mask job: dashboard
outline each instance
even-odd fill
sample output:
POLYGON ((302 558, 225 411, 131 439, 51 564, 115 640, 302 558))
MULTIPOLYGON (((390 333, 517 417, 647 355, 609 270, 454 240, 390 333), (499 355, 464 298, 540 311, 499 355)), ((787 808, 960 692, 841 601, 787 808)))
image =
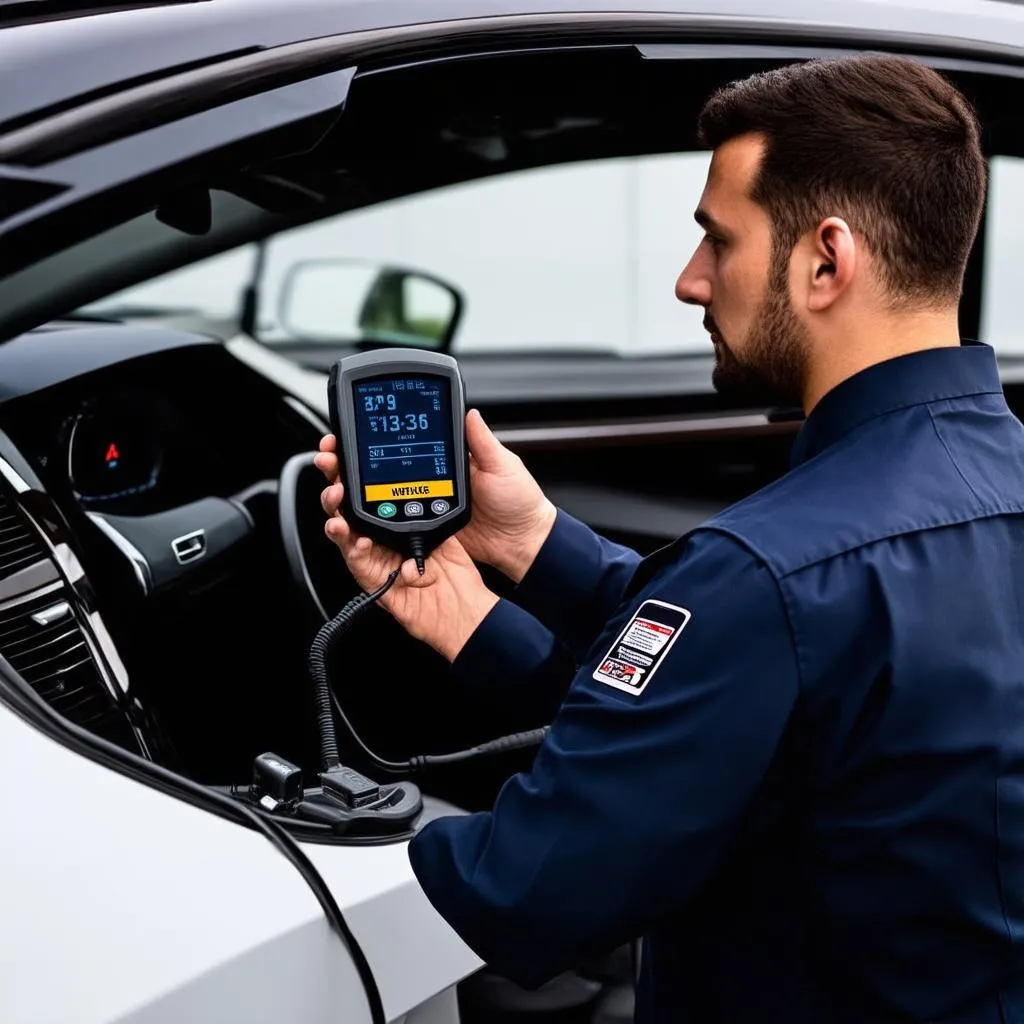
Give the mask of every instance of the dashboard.
MULTIPOLYGON (((53 324, 0 346, 0 651, 53 707, 77 723, 200 781, 221 784, 248 776, 254 754, 271 747, 306 762, 314 728, 309 702, 295 697, 295 679, 304 679, 314 608, 297 589, 284 553, 277 483, 286 462, 315 450, 323 429, 315 415, 212 338, 138 324, 53 324)), ((315 490, 309 488, 302 501, 319 511, 315 490)), ((321 529, 311 533, 329 549, 321 529)))
POLYGON ((219 342, 169 330, 112 325, 105 329, 49 329, 0 346, 0 376, 9 395, 0 401, 0 425, 59 503, 73 511, 88 510, 121 515, 151 515, 209 496, 231 496, 262 479, 275 478, 287 456, 317 443, 310 424, 285 403, 279 390, 233 358, 219 342), (31 365, 29 387, 17 388, 20 370, 31 365), (76 343, 85 349, 65 358, 76 343), (34 351, 29 361, 26 350, 30 342, 34 351))

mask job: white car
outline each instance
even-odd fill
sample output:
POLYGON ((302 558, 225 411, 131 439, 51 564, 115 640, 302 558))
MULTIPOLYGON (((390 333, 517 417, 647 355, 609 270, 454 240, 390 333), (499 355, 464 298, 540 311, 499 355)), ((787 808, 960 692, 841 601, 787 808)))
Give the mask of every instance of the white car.
POLYGON ((359 591, 325 536, 313 453, 327 426, 327 369, 345 353, 400 344, 458 355, 470 397, 562 506, 612 537, 649 551, 781 473, 798 418, 791 410, 727 407, 710 389, 711 356, 696 319, 672 301, 672 280, 691 250, 690 216, 707 161, 692 139, 696 112, 713 87, 761 68, 860 48, 909 52, 949 73, 979 107, 993 182, 962 305, 963 330, 997 345, 1011 404, 1022 400, 1019 211, 1024 188, 1024 7, 986 0, 778 0, 526 0, 209 0, 95 4, 3 0, 0 4, 0 780, 0 1020, 3 1024, 227 1022, 241 1024, 630 1021, 633 949, 620 949, 527 992, 491 972, 429 905, 408 864, 407 841, 429 817, 486 810, 508 775, 528 768, 544 722, 509 695, 455 688, 443 662, 372 607, 327 658, 343 762, 359 773, 348 796, 329 796, 319 784, 322 739, 310 673, 311 645, 322 625, 359 591), (524 732, 527 738, 496 754, 487 741, 524 732))

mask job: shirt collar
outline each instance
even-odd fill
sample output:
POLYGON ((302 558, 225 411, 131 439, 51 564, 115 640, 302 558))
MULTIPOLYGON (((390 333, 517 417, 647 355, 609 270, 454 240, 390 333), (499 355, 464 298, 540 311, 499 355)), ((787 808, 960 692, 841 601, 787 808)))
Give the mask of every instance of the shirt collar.
POLYGON ((965 340, 959 347, 934 348, 901 356, 873 365, 842 382, 824 396, 806 419, 795 439, 790 458, 793 467, 813 457, 867 421, 896 410, 931 402, 989 393, 1002 393, 1002 386, 994 351, 989 345, 965 340))

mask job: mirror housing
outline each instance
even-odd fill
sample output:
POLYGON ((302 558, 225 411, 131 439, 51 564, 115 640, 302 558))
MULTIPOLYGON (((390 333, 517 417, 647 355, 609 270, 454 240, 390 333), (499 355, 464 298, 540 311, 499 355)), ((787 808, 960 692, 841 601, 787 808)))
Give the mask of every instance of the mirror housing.
POLYGON ((363 348, 403 346, 448 351, 464 309, 464 298, 454 286, 423 271, 368 261, 338 258, 305 260, 293 264, 285 275, 279 300, 278 323, 294 341, 363 348))

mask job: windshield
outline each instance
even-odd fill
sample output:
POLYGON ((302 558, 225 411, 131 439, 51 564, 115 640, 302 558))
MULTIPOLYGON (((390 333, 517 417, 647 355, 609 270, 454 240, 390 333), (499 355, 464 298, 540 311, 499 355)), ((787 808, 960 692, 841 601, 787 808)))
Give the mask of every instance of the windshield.
POLYGON ((692 215, 705 181, 709 158, 706 151, 630 158, 593 160, 506 174, 422 193, 335 216, 271 236, 259 261, 255 245, 245 245, 117 293, 80 309, 82 315, 189 317, 223 333, 239 322, 245 289, 261 264, 256 333, 260 341, 285 351, 296 343, 329 345, 358 340, 357 323, 366 321, 366 297, 372 287, 381 288, 381 272, 397 267, 414 277, 402 286, 421 311, 415 319, 428 345, 452 307, 441 289, 448 284, 461 295, 463 305, 451 345, 454 352, 502 353, 539 351, 604 352, 626 357, 710 352, 699 311, 682 306, 674 297, 674 282, 702 235, 692 215))

